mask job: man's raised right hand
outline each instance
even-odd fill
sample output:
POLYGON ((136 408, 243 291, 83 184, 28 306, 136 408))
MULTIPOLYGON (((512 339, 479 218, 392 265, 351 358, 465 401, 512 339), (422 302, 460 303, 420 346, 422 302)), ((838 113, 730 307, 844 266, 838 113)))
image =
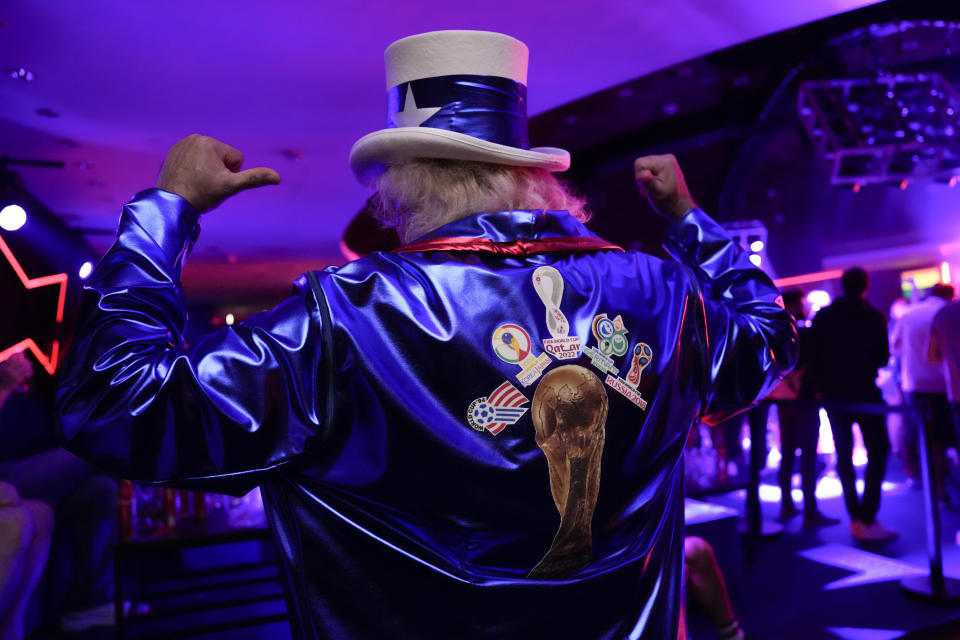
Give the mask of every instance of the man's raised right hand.
POLYGON ((696 206, 691 196, 682 172, 673 154, 645 156, 635 159, 635 178, 641 191, 648 199, 653 207, 659 214, 672 220, 678 220, 688 211, 696 206))
POLYGON ((244 157, 240 151, 213 138, 194 134, 177 142, 170 150, 162 168, 158 180, 157 187, 181 196, 191 203, 199 212, 206 212, 216 207, 225 199, 245 189, 279 184, 280 176, 274 169, 259 167, 240 171, 244 157))

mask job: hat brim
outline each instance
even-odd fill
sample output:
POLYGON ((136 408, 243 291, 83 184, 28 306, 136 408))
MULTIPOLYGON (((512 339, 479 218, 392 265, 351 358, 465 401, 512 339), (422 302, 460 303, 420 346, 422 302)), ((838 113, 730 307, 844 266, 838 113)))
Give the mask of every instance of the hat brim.
POLYGON ((356 142, 350 151, 350 167, 360 182, 368 186, 386 170, 389 165, 405 160, 417 158, 431 158, 476 161, 513 166, 542 168, 552 172, 566 171, 570 165, 570 156, 567 150, 551 147, 538 147, 527 150, 494 143, 460 133, 431 127, 398 127, 372 132, 356 142))

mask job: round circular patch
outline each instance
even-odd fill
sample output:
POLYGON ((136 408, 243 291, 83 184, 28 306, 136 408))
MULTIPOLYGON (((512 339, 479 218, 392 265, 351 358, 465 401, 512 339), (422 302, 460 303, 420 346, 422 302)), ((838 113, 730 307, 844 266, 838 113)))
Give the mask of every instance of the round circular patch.
POLYGON ((491 343, 496 354, 501 360, 510 364, 518 364, 530 355, 531 340, 528 333, 518 325, 512 324, 504 324, 497 328, 492 335, 491 343))
POLYGON ((493 409, 487 401, 487 398, 478 398, 471 402, 468 408, 467 415, 468 424, 474 429, 478 431, 483 431, 487 425, 493 422, 493 409))

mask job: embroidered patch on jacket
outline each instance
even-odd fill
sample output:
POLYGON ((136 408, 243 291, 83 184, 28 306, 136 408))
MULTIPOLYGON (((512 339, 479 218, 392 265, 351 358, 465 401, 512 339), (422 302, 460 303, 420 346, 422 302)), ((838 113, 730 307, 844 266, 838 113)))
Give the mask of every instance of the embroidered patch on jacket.
POLYGON ((638 387, 643 370, 652 362, 653 354, 651 347, 647 344, 642 342, 635 345, 630 368, 626 377, 625 382, 634 389, 638 387))
POLYGON ((612 321, 605 313, 595 316, 592 325, 592 332, 596 342, 596 347, 587 346, 583 348, 583 354, 589 358, 593 366, 602 372, 615 375, 619 374, 619 367, 613 362, 613 356, 621 356, 626 353, 628 345, 626 337, 628 331, 625 327, 621 316, 617 315, 612 321))
POLYGON ((592 326, 592 332, 598 343, 598 350, 605 355, 618 357, 626 354, 629 345, 626 336, 628 331, 625 327, 621 316, 617 315, 613 320, 609 319, 606 314, 598 314, 594 319, 592 326))
POLYGON ((647 402, 642 397, 640 393, 629 385, 623 380, 617 377, 607 374, 605 381, 606 384, 618 392, 641 409, 645 410, 647 406, 647 402))
POLYGON ((558 270, 549 266, 542 266, 535 270, 532 277, 535 290, 546 308, 546 322, 548 330, 553 338, 543 339, 544 349, 551 355, 560 360, 575 359, 579 357, 581 349, 581 343, 578 336, 569 336, 569 322, 559 307, 562 297, 564 286, 563 278, 558 270))
POLYGON ((530 401, 513 385, 509 381, 505 381, 487 397, 478 398, 472 401, 468 408, 467 415, 468 424, 477 431, 487 430, 493 435, 499 434, 506 426, 514 424, 529 410, 523 406, 530 401))
POLYGON ((545 370, 552 362, 545 353, 537 355, 533 350, 530 336, 523 328, 516 324, 506 323, 498 327, 493 333, 491 340, 492 347, 498 358, 507 363, 519 366, 521 370, 516 376, 523 386, 528 386, 540 378, 545 370))

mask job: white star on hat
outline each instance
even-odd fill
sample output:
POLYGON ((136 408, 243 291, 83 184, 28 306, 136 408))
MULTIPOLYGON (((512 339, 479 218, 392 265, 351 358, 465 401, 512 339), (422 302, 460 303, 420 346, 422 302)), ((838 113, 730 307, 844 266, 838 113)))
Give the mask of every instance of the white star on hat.
POLYGON ((408 84, 404 107, 403 110, 395 113, 391 117, 391 118, 396 127, 415 127, 419 126, 439 111, 440 107, 432 108, 418 108, 413 93, 412 84, 408 84))

